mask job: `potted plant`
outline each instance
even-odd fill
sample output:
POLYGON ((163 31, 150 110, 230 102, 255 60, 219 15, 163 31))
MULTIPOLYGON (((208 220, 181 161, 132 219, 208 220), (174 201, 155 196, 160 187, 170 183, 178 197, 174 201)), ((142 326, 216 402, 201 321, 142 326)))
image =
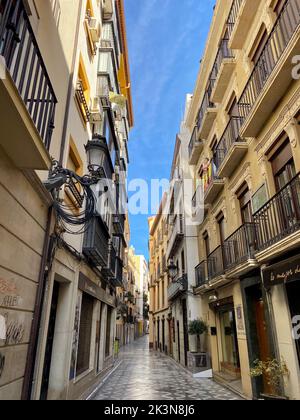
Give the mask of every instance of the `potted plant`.
POLYGON ((268 359, 265 361, 256 360, 253 365, 253 367, 250 371, 250 376, 253 378, 263 377, 268 387, 272 390, 270 394, 262 394, 261 397, 266 400, 271 400, 286 399, 288 398, 282 395, 282 381, 290 376, 290 373, 286 363, 282 358, 281 362, 276 359, 268 359))
POLYGON ((190 343, 190 351, 193 353, 197 353, 201 351, 201 341, 200 337, 208 331, 207 325, 206 324, 203 320, 199 319, 192 321, 189 323, 189 327, 190 343))

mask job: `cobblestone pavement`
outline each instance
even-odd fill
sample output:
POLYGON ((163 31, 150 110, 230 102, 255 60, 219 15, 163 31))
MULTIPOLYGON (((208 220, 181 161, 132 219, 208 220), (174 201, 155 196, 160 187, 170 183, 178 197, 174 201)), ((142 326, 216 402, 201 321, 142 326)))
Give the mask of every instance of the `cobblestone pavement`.
POLYGON ((166 356, 148 350, 148 336, 139 340, 133 344, 124 348, 121 352, 119 357, 121 364, 104 383, 97 393, 94 397, 95 400, 161 400, 165 401, 174 400, 188 401, 195 400, 237 400, 241 399, 225 388, 210 380, 195 379, 178 366, 166 356))

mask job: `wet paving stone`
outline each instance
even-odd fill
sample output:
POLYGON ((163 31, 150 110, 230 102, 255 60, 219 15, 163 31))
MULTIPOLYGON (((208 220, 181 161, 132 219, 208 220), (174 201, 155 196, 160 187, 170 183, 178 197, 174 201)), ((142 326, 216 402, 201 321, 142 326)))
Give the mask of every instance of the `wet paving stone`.
POLYGON ((179 367, 168 357, 149 350, 148 343, 148 337, 145 337, 122 349, 119 357, 121 364, 117 369, 105 382, 94 397, 95 400, 106 400, 110 401, 125 400, 161 400, 168 401, 177 400, 181 401, 210 400, 239 400, 239 397, 225 388, 211 380, 194 379, 189 374, 179 367))

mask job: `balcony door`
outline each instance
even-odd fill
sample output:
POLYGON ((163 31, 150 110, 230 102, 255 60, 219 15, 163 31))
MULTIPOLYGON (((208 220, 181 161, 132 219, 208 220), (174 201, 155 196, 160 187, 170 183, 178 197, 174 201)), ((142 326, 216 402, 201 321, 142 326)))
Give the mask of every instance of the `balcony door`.
POLYGON ((296 175, 296 169, 293 157, 290 143, 287 140, 276 153, 271 160, 276 189, 278 198, 275 202, 277 219, 278 225, 283 233, 284 232, 288 231, 300 222, 300 191, 299 186, 296 182, 292 182, 296 175))

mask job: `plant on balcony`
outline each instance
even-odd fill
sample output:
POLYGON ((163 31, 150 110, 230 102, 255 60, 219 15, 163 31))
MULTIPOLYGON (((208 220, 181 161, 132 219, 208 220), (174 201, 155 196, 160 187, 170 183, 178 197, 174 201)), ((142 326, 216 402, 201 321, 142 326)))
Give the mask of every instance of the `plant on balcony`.
POLYGON ((250 377, 255 378, 263 377, 266 381, 269 386, 272 390, 272 395, 261 395, 266 399, 271 399, 284 398, 282 395, 282 381, 286 379, 290 376, 290 372, 285 361, 283 359, 280 361, 276 359, 267 359, 266 361, 256 360, 253 365, 253 367, 250 371, 250 377))
POLYGON ((190 349, 192 353, 197 353, 201 351, 201 336, 207 333, 208 329, 208 328, 205 322, 201 319, 196 319, 198 320, 194 320, 189 323, 189 335, 195 338, 194 342, 193 343, 191 339, 190 342, 190 349))

